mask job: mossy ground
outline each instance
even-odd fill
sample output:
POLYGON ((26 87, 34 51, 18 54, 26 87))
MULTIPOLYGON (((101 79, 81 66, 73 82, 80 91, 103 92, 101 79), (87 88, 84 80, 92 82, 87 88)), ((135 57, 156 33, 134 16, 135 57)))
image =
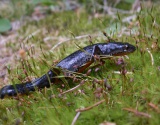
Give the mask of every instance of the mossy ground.
MULTIPOLYGON (((106 121, 115 123, 118 125, 156 125, 160 124, 160 83, 159 85, 160 77, 160 39, 159 35, 160 25, 160 19, 158 18, 160 10, 160 6, 155 6, 151 9, 143 9, 141 12, 137 13, 137 17, 131 24, 123 23, 119 20, 106 15, 100 18, 95 18, 84 12, 78 14, 74 12, 63 12, 55 13, 39 21, 34 21, 28 22, 21 28, 18 31, 17 42, 13 44, 12 42, 8 43, 6 47, 14 52, 18 51, 20 47, 25 50, 26 54, 24 59, 18 58, 17 64, 13 65, 18 68, 9 69, 9 73, 10 83, 20 83, 27 77, 37 77, 47 72, 51 66, 55 61, 59 61, 71 53, 78 49, 77 44, 82 47, 90 44, 88 37, 83 39, 76 40, 73 36, 80 36, 90 34, 93 43, 106 42, 107 38, 103 35, 102 31, 108 32, 109 27, 116 32, 112 35, 112 39, 117 39, 115 41, 128 42, 136 46, 137 50, 133 53, 129 55, 129 58, 124 58, 125 62, 125 69, 129 72, 133 73, 124 75, 120 74, 114 74, 113 71, 118 71, 122 69, 122 65, 117 65, 114 60, 106 60, 106 63, 97 72, 93 71, 90 76, 92 80, 88 81, 89 77, 82 78, 86 80, 86 83, 75 91, 62 96, 58 96, 61 90, 64 91, 69 89, 80 83, 71 81, 63 83, 68 87, 61 87, 61 85, 54 85, 50 88, 32 93, 28 96, 20 97, 20 100, 8 99, 0 100, 0 124, 27 124, 67 125, 71 124, 76 114, 75 110, 79 108, 90 106, 105 98, 105 102, 90 110, 81 113, 75 124, 78 125, 96 125, 106 121), (102 80, 107 78, 107 82, 112 86, 112 91, 104 90, 97 99, 94 93, 98 88, 103 88, 103 85, 97 85, 93 88, 93 81, 95 78, 102 80), (135 34, 125 34, 120 30, 124 27, 131 29, 136 30, 135 34), (129 112, 123 109, 127 108, 141 112, 150 116, 136 114, 133 112, 129 112), (68 39, 73 39, 61 44, 52 51, 52 47, 61 41, 68 39), (27 40, 24 40, 27 36, 38 31, 35 35, 27 40), (113 27, 116 24, 121 29, 113 27), (154 64, 151 58, 151 54, 153 56, 154 64), (153 104, 158 107, 151 106, 148 104, 153 104), (27 73, 27 76, 24 72, 24 68, 27 73), (20 38, 24 38, 21 41, 20 38)), ((127 15, 119 15, 122 19, 127 15)))

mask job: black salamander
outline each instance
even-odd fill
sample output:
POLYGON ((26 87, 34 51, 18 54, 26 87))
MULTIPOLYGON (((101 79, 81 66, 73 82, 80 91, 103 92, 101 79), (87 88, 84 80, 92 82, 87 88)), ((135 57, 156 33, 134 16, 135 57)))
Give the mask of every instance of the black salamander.
MULTIPOLYGON (((99 43, 87 46, 73 53, 62 60, 56 65, 56 67, 60 67, 63 71, 63 69, 68 70, 74 72, 81 72, 85 70, 90 64, 94 62, 94 57, 95 55, 102 56, 121 56, 126 55, 135 51, 136 50, 135 46, 132 45, 128 43, 114 42, 110 42, 108 43, 99 43)), ((28 92, 37 90, 35 88, 41 89, 46 87, 50 87, 50 83, 52 83, 56 82, 56 79, 53 77, 57 76, 57 73, 54 72, 56 71, 50 70, 48 72, 41 77, 34 80, 35 81, 23 83, 19 84, 11 85, 4 86, 0 91, 0 98, 2 99, 7 96, 12 97, 17 95, 18 94, 28 94, 28 92)))

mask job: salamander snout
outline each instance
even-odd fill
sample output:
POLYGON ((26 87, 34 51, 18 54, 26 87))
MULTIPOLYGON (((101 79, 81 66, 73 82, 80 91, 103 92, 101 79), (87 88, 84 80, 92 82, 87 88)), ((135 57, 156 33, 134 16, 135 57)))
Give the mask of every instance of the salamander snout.
POLYGON ((3 87, 0 91, 0 98, 3 99, 5 95, 5 90, 4 92, 3 87))
POLYGON ((123 56, 131 53, 135 51, 136 49, 136 47, 128 43, 119 43, 115 42, 117 43, 112 43, 112 45, 111 54, 115 56, 123 56))
POLYGON ((126 52, 130 53, 135 51, 136 49, 136 47, 128 43, 122 46, 124 52, 126 52))
POLYGON ((13 96, 17 95, 17 93, 12 85, 10 85, 3 87, 0 91, 0 99, 2 99, 6 96, 13 96))

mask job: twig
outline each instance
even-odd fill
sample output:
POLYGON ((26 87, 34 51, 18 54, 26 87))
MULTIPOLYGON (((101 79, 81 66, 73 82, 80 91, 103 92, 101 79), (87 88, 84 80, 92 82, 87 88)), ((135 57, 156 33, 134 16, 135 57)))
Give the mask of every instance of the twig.
POLYGON ((160 113, 160 108, 159 110, 158 106, 156 106, 156 105, 152 103, 148 103, 148 105, 159 113, 160 113))
POLYGON ((124 108, 122 109, 130 112, 132 112, 136 115, 143 116, 149 118, 151 118, 151 115, 148 114, 143 112, 140 112, 134 109, 128 108, 124 108))
POLYGON ((75 125, 76 122, 81 112, 77 112, 77 113, 73 120, 71 125, 75 125))
POLYGON ((67 39, 63 41, 61 41, 54 46, 52 47, 50 51, 53 52, 53 50, 59 46, 61 44, 72 40, 76 40, 88 37, 91 35, 83 35, 81 36, 76 36, 75 38, 67 39))
POLYGON ((82 109, 76 109, 76 112, 83 112, 91 109, 99 105, 104 102, 105 102, 105 99, 102 100, 96 103, 92 106, 87 107, 82 109))
POLYGON ((117 13, 118 12, 124 14, 133 14, 133 12, 129 11, 116 8, 108 7, 110 6, 103 6, 95 2, 95 5, 100 8, 105 10, 109 10, 113 12, 113 13, 117 13))
POLYGON ((152 54, 150 50, 148 48, 146 49, 149 54, 151 58, 151 63, 153 67, 154 64, 154 59, 152 54))
POLYGON ((51 40, 58 40, 65 39, 67 38, 59 37, 47 36, 49 37, 46 37, 42 40, 45 42, 51 40))

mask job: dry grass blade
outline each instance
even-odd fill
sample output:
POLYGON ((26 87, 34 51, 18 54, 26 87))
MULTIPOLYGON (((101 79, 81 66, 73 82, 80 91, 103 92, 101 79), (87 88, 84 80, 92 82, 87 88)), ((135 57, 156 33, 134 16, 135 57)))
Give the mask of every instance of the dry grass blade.
POLYGON ((91 109, 99 105, 104 102, 105 102, 105 99, 102 100, 96 103, 92 106, 87 107, 82 109, 76 109, 76 112, 83 112, 91 109))
POLYGON ((59 94, 61 95, 71 92, 75 90, 84 84, 85 82, 83 79, 80 84, 66 91, 62 93, 59 94))
POLYGON ((53 50, 59 46, 61 44, 72 40, 76 40, 88 37, 91 35, 83 35, 81 36, 77 36, 74 38, 68 39, 61 41, 54 46, 52 47, 50 51, 53 52, 53 50))
POLYGON ((124 108, 122 109, 133 113, 138 116, 143 116, 149 118, 151 118, 151 115, 148 114, 143 112, 140 112, 134 109, 128 108, 124 108))
MULTIPOLYGON (((119 71, 113 71, 114 74, 121 74, 121 72, 119 71)), ((128 72, 125 74, 131 75, 134 73, 132 72, 128 72)))
POLYGON ((148 48, 146 49, 149 54, 151 58, 151 63, 153 67, 154 64, 154 59, 152 54, 150 50, 148 48))
POLYGON ((24 43, 25 42, 34 36, 41 32, 41 30, 39 29, 29 35, 24 39, 24 43))

